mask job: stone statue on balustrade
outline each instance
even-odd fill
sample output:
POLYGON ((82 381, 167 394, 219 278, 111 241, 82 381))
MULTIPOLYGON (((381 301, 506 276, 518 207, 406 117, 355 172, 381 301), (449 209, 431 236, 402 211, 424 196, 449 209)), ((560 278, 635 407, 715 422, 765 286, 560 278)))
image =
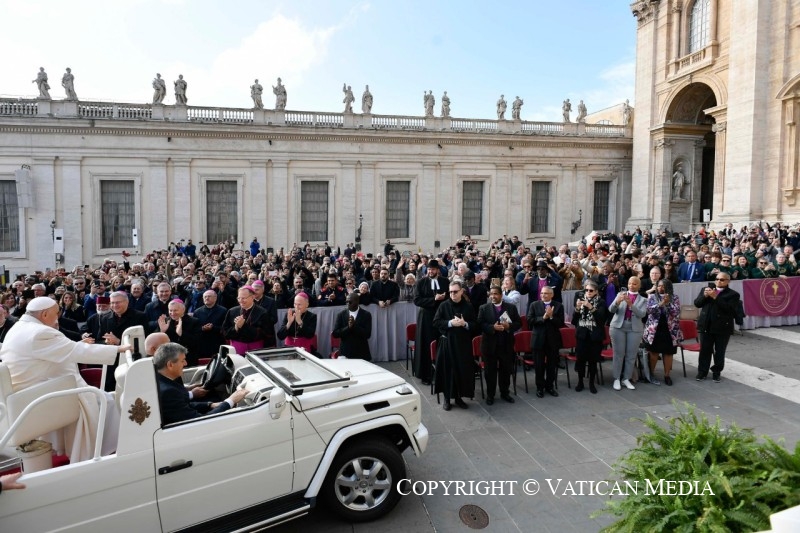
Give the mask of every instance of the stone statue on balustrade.
POLYGON ((166 87, 165 80, 161 78, 161 74, 157 73, 155 78, 153 79, 152 86, 154 90, 153 99, 152 104, 162 104, 164 99, 166 95, 166 87))
POLYGON ((186 94, 187 86, 187 82, 183 79, 183 75, 179 74, 179 79, 174 82, 174 86, 175 94, 176 105, 186 105, 188 100, 186 94))
POLYGON ((585 123, 585 118, 587 114, 587 109, 582 100, 581 99, 578 105, 578 114, 576 120, 580 123, 585 123))
POLYGON ((275 108, 277 110, 283 110, 286 108, 287 98, 287 92, 285 86, 281 82, 281 78, 277 78, 277 85, 273 87, 273 92, 276 97, 275 108))
POLYGON ((497 120, 505 120, 504 115, 507 109, 507 103, 505 99, 504 100, 504 95, 501 95, 500 99, 498 100, 496 105, 497 107, 497 120))
POLYGON ((672 200, 684 200, 683 191, 685 185, 689 183, 688 179, 683 172, 682 163, 678 163, 675 171, 672 176, 672 200))
POLYGON ((450 117, 450 99, 447 94, 447 91, 444 91, 441 101, 441 117, 450 117))
POLYGON ((254 83, 250 88, 251 90, 251 97, 253 100, 255 109, 262 109, 264 108, 262 99, 263 87, 256 78, 254 83))
POLYGON ((373 103, 373 96, 369 90, 369 86, 367 84, 365 90, 362 96, 362 113, 366 114, 370 114, 373 103))
POLYGON ((520 120, 521 112, 521 108, 524 103, 522 99, 518 95, 514 101, 513 100, 512 107, 512 120, 520 120))
POLYGON ((623 105, 623 125, 625 126, 629 125, 632 117, 632 109, 629 104, 629 100, 626 99, 625 103, 623 105))
POLYGON ((435 104, 435 98, 432 93, 432 89, 428 93, 424 93, 424 97, 425 117, 433 117, 434 115, 433 111, 435 104))
POLYGON ((66 68, 66 72, 62 77, 62 86, 65 90, 66 94, 66 99, 69 101, 77 101, 78 99, 77 95, 74 89, 74 76, 71 72, 71 68, 66 68))
POLYGON ((37 75, 36 79, 33 80, 32 83, 36 83, 39 91, 38 99, 51 99, 49 92, 50 87, 48 83, 48 77, 45 71, 44 67, 40 67, 40 70, 37 75))
POLYGON ((343 102, 345 105, 344 113, 353 113, 352 103, 356 100, 355 99, 350 86, 347 86, 345 82, 342 90, 345 96, 344 97, 343 102))
POLYGON ((564 100, 564 101, 562 105, 562 112, 563 120, 566 124, 570 122, 570 115, 572 107, 569 99, 564 100))

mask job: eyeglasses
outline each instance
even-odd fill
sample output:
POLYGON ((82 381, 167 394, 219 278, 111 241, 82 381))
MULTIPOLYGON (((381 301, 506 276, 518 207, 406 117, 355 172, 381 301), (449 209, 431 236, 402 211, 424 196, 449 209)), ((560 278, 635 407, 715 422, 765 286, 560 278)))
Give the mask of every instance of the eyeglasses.
POLYGON ((728 279, 724 278, 716 278, 715 281, 729 281, 728 279))
POLYGON ((457 294, 461 291, 459 290, 455 290, 457 291, 449 291, 449 294, 454 295, 452 294, 457 294))
POLYGON ((593 293, 597 291, 594 289, 586 289, 585 292, 589 293, 593 293))
POLYGON ((765 265, 768 263, 764 262, 758 262, 759 265, 765 265))

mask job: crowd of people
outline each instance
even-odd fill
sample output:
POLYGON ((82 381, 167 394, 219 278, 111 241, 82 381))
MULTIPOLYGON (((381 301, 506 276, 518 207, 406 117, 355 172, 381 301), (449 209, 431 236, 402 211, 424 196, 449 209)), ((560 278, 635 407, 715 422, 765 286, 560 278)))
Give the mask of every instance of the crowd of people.
MULTIPOLYGON (((584 389, 584 374, 593 393, 599 352, 608 324, 614 351, 614 389, 631 388, 632 361, 643 342, 649 353, 651 376, 658 359, 664 362, 663 382, 671 386, 671 361, 681 334, 676 321, 681 307, 671 285, 682 282, 711 281, 727 296, 727 281, 798 275, 799 226, 761 223, 736 228, 730 223, 716 232, 703 227, 690 234, 642 230, 603 234, 593 232, 576 244, 529 246, 517 237, 504 235, 483 249, 468 235, 437 253, 398 249, 387 239, 382 251, 367 254, 351 243, 342 248, 306 243, 276 250, 264 249, 255 237, 248 248, 229 241, 213 245, 181 241, 135 258, 124 252, 120 262, 110 258, 95 267, 85 265, 20 275, 0 294, 0 343, 34 297, 50 297, 59 305, 59 328, 69 339, 89 343, 118 345, 125 328, 141 324, 147 332, 161 332, 187 348, 188 365, 216 353, 221 343, 232 343, 238 351, 273 346, 279 341, 313 350, 316 335, 342 338, 341 356, 370 358, 367 341, 372 333, 366 327, 370 306, 388 307, 399 301, 413 302, 418 308, 414 374, 425 384, 435 379, 430 357, 423 348, 440 339, 435 388, 445 393, 445 408, 474 393, 466 372, 472 371, 471 338, 483 334, 481 351, 486 359, 498 359, 489 365, 489 404, 498 386, 501 399, 514 401, 508 392, 508 375, 513 369, 513 333, 520 328, 519 303, 521 295, 528 295, 529 309, 520 309, 533 333, 537 396, 558 395, 554 383, 563 316, 562 291, 577 291, 571 322, 577 331, 578 390, 584 389), (342 306, 333 332, 316 332, 315 307, 342 306), (277 309, 289 309, 279 326, 277 309)), ((715 297, 708 288, 694 303, 701 308, 699 328, 714 345, 701 351, 699 377, 719 377, 725 352, 720 327, 726 330, 736 314, 734 297, 715 297), (704 364, 714 354, 715 365, 704 364)), ((113 371, 104 387, 113 391, 113 371)))

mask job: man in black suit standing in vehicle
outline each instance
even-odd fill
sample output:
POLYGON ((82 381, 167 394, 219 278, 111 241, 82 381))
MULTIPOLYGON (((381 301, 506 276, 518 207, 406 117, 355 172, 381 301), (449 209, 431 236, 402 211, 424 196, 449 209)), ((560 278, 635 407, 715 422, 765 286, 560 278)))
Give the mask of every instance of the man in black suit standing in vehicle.
POLYGON ((370 313, 359 306, 359 295, 356 291, 347 296, 347 308, 337 314, 332 334, 334 338, 342 339, 339 349, 340 356, 351 358, 357 358, 371 361, 371 354, 368 342, 371 336, 372 324, 372 318, 370 313))

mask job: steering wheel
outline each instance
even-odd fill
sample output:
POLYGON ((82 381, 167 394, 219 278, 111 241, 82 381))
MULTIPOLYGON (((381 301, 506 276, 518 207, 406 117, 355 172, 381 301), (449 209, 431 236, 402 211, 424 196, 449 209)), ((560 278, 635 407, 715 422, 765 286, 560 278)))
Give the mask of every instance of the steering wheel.
POLYGON ((210 391, 215 389, 221 385, 230 383, 232 379, 234 371, 234 363, 228 355, 224 354, 217 354, 208 364, 203 373, 201 381, 201 386, 206 390, 210 391))

